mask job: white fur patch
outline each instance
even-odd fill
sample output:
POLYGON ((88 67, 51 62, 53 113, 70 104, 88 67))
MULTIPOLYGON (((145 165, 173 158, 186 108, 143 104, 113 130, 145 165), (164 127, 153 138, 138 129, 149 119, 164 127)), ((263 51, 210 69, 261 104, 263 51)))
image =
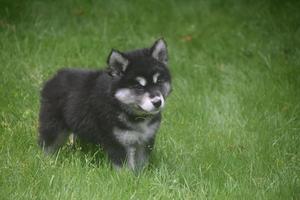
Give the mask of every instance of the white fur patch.
POLYGON ((151 99, 149 93, 145 93, 145 95, 143 97, 139 106, 144 110, 148 112, 151 112, 155 110, 155 108, 151 101, 151 99))
POLYGON ((143 77, 136 77, 136 79, 139 83, 140 85, 145 86, 146 86, 147 82, 145 78, 143 77))
POLYGON ((127 104, 132 103, 136 102, 135 101, 134 95, 132 93, 130 89, 125 88, 117 90, 116 94, 115 92, 115 97, 120 101, 123 103, 127 104))
MULTIPOLYGON (((136 95, 136 93, 132 90, 127 88, 123 88, 116 91, 115 95, 114 95, 116 99, 125 104, 126 104, 132 108, 136 108, 135 109, 139 108, 144 111, 148 113, 155 114, 159 112, 164 107, 165 99, 164 101, 164 96, 160 93, 159 92, 159 96, 154 96, 156 97, 151 98, 149 93, 147 92, 141 95, 136 95), (161 103, 161 104, 159 108, 157 108, 152 104, 159 101, 160 99, 161 103)), ((168 86, 162 88, 166 88, 162 90, 163 94, 165 94, 163 90, 169 90, 168 86)))
POLYGON ((150 97, 149 93, 145 93, 144 97, 142 99, 141 103, 139 105, 142 109, 150 113, 156 113, 160 111, 160 109, 155 108, 153 104, 153 102, 157 102, 157 101, 161 100, 161 104, 160 108, 163 108, 164 104, 164 99, 162 95, 154 97, 155 98, 150 98, 150 97))
POLYGON ((157 83, 158 78, 160 74, 161 73, 155 73, 153 76, 153 83, 157 83))
POLYGON ((113 134, 114 134, 119 142, 125 147, 127 155, 127 162, 128 166, 132 169, 136 169, 143 166, 148 159, 147 155, 145 153, 145 143, 149 141, 149 139, 153 137, 155 134, 159 126, 159 122, 155 123, 149 125, 150 120, 146 120, 142 122, 138 123, 133 123, 126 121, 126 119, 122 114, 118 117, 124 122, 125 120, 126 125, 130 127, 133 130, 123 130, 119 128, 115 127, 113 130, 113 134))
POLYGON ((148 125, 149 124, 149 120, 145 120, 145 121, 138 123, 135 124, 127 122, 126 125, 127 125, 133 130, 123 130, 118 128, 114 128, 114 134, 122 145, 126 146, 135 145, 133 144, 141 145, 148 141, 149 139, 153 137, 157 129, 158 129, 159 123, 155 123, 148 125))
POLYGON ((134 169, 135 169, 135 165, 136 161, 135 157, 136 153, 136 148, 132 147, 127 147, 126 149, 127 157, 127 161, 129 168, 134 169))
POLYGON ((162 91, 164 95, 164 96, 168 96, 169 95, 171 91, 171 87, 170 83, 167 82, 163 84, 163 91, 162 91))

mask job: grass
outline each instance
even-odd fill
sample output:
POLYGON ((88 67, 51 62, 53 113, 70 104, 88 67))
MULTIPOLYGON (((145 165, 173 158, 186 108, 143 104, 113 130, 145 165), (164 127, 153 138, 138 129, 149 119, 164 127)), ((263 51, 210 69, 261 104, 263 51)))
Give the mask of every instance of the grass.
POLYGON ((0 175, 0 199, 300 199, 300 118, 300 26, 299 1, 223 1, 219 0, 205 1, 128 1, 70 1, 17 1, 1 0, 0 5, 0 175), (169 47, 171 69, 173 76, 174 89, 164 113, 164 117, 151 160, 151 166, 137 176, 126 170, 119 172, 111 170, 106 160, 101 156, 101 152, 75 150, 68 146, 64 147, 56 157, 45 157, 36 144, 39 106, 39 92, 43 82, 60 68, 66 66, 83 66, 83 68, 100 68, 105 66, 106 58, 111 48, 123 50, 148 46, 156 39, 162 36, 167 40, 169 47))

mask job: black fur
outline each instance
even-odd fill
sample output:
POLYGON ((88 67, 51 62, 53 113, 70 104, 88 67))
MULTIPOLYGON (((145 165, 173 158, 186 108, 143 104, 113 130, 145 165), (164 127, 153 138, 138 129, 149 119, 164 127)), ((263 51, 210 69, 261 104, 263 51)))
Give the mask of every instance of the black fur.
MULTIPOLYGON (((155 71, 161 72, 163 81, 172 82, 168 68, 161 62, 151 57, 152 47, 121 54, 129 60, 129 64, 125 71, 118 70, 117 76, 115 70, 110 67, 104 70, 93 71, 76 69, 63 69, 57 72, 55 76, 46 82, 41 92, 41 105, 39 119, 39 145, 46 150, 50 147, 49 153, 52 153, 64 144, 70 133, 73 133, 82 139, 92 143, 100 145, 114 164, 121 166, 126 160, 126 149, 121 145, 112 132, 114 127, 118 127, 122 129, 131 129, 118 116, 123 113, 131 123, 136 123, 151 117, 150 123, 160 122, 161 116, 160 112, 154 115, 140 115, 133 112, 115 98, 114 95, 117 89, 124 87, 130 87, 133 76, 142 75, 147 78, 155 71)), ((155 137, 154 136, 145 143, 146 150, 149 154, 154 144, 155 137)), ((151 94, 152 89, 159 86, 148 86, 151 94)))

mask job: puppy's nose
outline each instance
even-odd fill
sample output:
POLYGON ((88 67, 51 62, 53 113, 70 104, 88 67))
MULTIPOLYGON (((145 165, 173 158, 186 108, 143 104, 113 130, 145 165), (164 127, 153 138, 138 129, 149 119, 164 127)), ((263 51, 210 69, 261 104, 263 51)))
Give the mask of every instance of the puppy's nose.
POLYGON ((161 101, 159 98, 158 100, 154 101, 152 101, 152 105, 153 104, 155 108, 159 108, 160 107, 162 102, 161 101))

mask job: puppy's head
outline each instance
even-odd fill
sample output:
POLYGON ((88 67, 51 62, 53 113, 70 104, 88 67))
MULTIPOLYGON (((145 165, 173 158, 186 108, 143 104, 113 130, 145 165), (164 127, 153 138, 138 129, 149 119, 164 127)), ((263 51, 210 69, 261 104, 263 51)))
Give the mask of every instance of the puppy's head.
POLYGON ((160 39, 155 42, 151 48, 136 50, 131 52, 123 53, 113 49, 108 59, 108 63, 112 76, 116 77, 117 81, 114 88, 114 97, 128 110, 137 115, 151 115, 159 113, 163 109, 167 97, 171 91, 171 78, 167 63, 168 62, 167 45, 163 39, 160 39))

